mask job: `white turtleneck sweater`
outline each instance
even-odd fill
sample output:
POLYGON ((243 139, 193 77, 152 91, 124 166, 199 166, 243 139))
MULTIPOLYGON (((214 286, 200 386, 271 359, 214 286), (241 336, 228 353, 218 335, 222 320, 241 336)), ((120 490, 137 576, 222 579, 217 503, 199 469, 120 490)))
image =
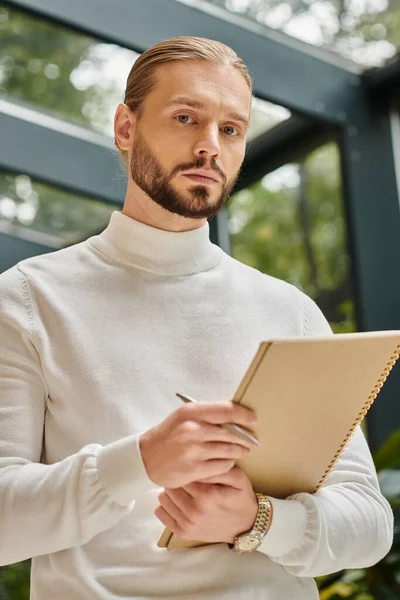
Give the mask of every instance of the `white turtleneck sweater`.
POLYGON ((164 527, 154 514, 160 490, 148 477, 138 447, 138 436, 181 405, 175 394, 178 390, 207 402, 229 400, 234 394, 261 341, 274 337, 312 335, 332 332, 316 303, 293 286, 239 263, 210 242, 208 223, 196 230, 178 233, 159 230, 115 212, 104 232, 81 243, 53 253, 25 260, 0 276, 0 566, 32 558, 31 600, 108 600, 140 598, 278 600, 310 600, 319 598, 313 577, 345 568, 370 566, 386 554, 392 542, 393 525, 391 508, 381 495, 370 453, 361 431, 357 431, 322 490, 314 495, 302 493, 285 500, 272 499, 274 513, 272 525, 259 551, 238 556, 223 543, 182 551, 167 551, 156 546, 164 527))

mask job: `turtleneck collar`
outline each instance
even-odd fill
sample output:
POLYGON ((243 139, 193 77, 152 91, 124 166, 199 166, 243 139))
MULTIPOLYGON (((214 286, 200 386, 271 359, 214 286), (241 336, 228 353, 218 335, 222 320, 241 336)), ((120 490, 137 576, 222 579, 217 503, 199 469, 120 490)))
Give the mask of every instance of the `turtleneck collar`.
POLYGON ((140 222, 116 210, 111 216, 109 224, 105 230, 97 236, 90 238, 91 244, 112 259, 137 268, 163 275, 189 275, 209 270, 216 266, 222 258, 223 250, 211 242, 209 238, 209 223, 207 222, 198 229, 181 232, 172 232, 159 229, 140 222))

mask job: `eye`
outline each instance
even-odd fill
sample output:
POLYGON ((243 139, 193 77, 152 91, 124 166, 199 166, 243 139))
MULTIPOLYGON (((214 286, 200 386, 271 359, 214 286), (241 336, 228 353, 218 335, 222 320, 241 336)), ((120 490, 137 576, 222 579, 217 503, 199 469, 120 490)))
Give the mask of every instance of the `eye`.
POLYGON ((175 117, 180 123, 187 124, 189 119, 192 119, 193 123, 194 122, 192 117, 191 117, 188 115, 182 114, 175 117), (184 119, 186 120, 183 120, 184 119))
POLYGON ((239 135, 239 131, 234 127, 230 126, 227 126, 223 128, 225 132, 229 137, 233 137, 239 135))

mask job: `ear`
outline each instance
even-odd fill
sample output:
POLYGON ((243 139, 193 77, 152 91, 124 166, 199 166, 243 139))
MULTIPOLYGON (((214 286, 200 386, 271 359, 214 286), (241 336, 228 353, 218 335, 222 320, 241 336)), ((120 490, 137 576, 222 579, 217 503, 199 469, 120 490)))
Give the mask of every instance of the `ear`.
POLYGON ((126 104, 120 103, 116 110, 114 118, 114 128, 115 142, 120 149, 126 151, 131 150, 133 141, 134 133, 136 125, 136 115, 126 104))

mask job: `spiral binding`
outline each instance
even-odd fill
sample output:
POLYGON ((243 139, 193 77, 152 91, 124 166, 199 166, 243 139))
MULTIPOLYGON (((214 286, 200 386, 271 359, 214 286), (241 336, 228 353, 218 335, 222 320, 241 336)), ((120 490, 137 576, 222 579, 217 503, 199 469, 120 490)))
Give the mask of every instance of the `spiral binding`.
POLYGON ((314 491, 315 494, 322 486, 330 473, 336 464, 345 447, 353 435, 357 426, 362 420, 378 395, 392 369, 400 355, 400 343, 394 351, 383 372, 378 379, 362 409, 352 425, 349 431, 329 465, 321 478, 314 491))

